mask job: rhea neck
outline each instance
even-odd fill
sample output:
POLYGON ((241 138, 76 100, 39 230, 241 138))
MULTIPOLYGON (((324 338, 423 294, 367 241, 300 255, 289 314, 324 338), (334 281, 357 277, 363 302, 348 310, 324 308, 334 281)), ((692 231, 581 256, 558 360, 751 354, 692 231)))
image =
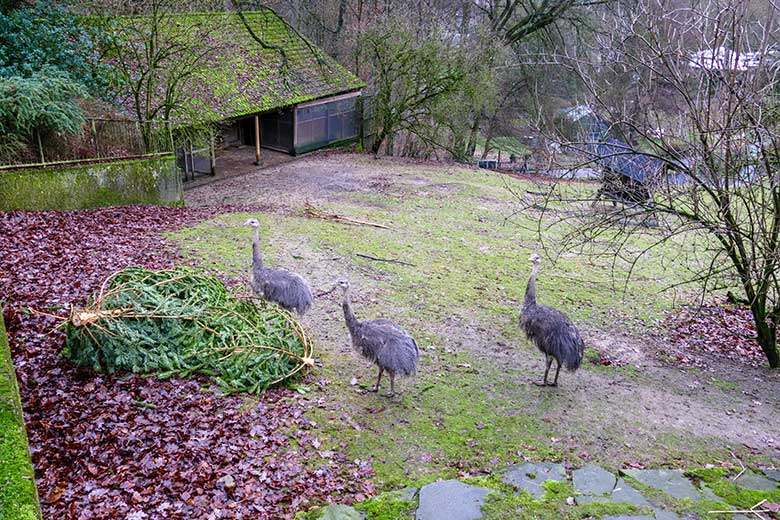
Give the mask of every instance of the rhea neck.
POLYGON ((526 308, 531 306, 536 305, 536 278, 538 271, 539 267, 539 263, 534 263, 532 266, 531 274, 528 281, 524 299, 523 308, 526 308))
POLYGON ((344 296, 342 306, 345 318, 346 323, 350 332, 354 332, 356 329, 359 323, 354 314, 351 307, 351 302, 348 289, 344 291, 344 296))
POLYGON ((262 256, 260 250, 259 227, 253 227, 253 256, 252 254, 253 262, 253 267, 258 268, 262 268, 263 264, 262 256))

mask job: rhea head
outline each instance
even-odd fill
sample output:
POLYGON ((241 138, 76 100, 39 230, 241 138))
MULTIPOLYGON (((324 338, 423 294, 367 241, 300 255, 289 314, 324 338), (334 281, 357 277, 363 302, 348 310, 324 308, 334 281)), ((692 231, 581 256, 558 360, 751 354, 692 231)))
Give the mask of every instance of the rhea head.
POLYGON ((342 290, 346 295, 346 293, 350 287, 350 284, 348 280, 345 279, 341 279, 336 282, 336 285, 342 289, 342 290))
POLYGON ((254 218, 249 218, 244 224, 245 226, 249 226, 255 229, 258 229, 260 225, 258 220, 254 218))
POLYGON ((539 265, 541 261, 541 256, 536 253, 532 253, 529 258, 529 262, 534 266, 538 266, 539 265))

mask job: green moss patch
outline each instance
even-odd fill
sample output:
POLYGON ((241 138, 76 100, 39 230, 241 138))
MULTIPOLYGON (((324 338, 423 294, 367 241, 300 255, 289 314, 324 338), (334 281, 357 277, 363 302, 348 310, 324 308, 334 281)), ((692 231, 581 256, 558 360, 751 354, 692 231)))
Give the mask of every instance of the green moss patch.
POLYGON ((365 513, 367 520, 408 520, 414 518, 414 514, 417 507, 417 501, 401 499, 401 492, 390 492, 381 494, 371 499, 354 506, 356 509, 365 513))
POLYGON ((35 520, 41 518, 40 509, 28 447, 26 432, 16 378, 2 317, 0 317, 0 517, 4 520, 35 520))

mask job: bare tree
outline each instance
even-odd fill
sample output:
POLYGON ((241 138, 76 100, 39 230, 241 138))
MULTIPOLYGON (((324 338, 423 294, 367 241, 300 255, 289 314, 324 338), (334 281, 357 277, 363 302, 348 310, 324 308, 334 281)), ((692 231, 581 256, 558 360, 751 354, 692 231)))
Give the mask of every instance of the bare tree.
MULTIPOLYGON (((682 237, 697 244, 689 269, 706 290, 738 287, 753 316, 760 345, 771 368, 780 367, 776 330, 780 321, 780 189, 780 111, 778 106, 780 58, 778 19, 780 8, 775 2, 749 2, 734 0, 639 0, 631 6, 615 5, 604 13, 603 23, 610 29, 596 36, 592 47, 555 59, 578 73, 586 86, 587 124, 581 125, 579 137, 568 145, 633 188, 605 190, 568 189, 557 191, 566 205, 566 215, 578 222, 564 247, 609 242, 617 255, 629 255, 630 237, 647 231, 646 224, 655 225, 653 246, 682 237), (586 203, 604 194, 622 199, 620 204, 605 209, 586 203), (623 93, 616 97, 616 84, 623 93)), ((634 258, 647 251, 634 252, 634 258)))
POLYGON ((210 58, 220 52, 217 23, 203 24, 201 17, 186 15, 188 5, 178 0, 143 0, 132 4, 132 16, 119 16, 123 7, 106 2, 103 6, 105 16, 95 19, 106 36, 103 51, 106 59, 116 73, 120 102, 144 127, 143 135, 148 146, 152 139, 152 122, 169 122, 174 114, 187 123, 186 107, 192 92, 192 80, 210 58))

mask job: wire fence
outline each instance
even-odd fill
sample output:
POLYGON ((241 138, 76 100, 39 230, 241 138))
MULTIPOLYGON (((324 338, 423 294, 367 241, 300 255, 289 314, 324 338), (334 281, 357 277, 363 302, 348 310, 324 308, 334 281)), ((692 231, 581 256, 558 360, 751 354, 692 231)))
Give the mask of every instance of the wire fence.
POLYGON ((91 118, 86 120, 80 132, 76 135, 52 132, 37 132, 22 148, 0 156, 0 170, 24 167, 49 166, 62 164, 133 158, 172 152, 174 147, 171 132, 165 123, 113 119, 91 118))

